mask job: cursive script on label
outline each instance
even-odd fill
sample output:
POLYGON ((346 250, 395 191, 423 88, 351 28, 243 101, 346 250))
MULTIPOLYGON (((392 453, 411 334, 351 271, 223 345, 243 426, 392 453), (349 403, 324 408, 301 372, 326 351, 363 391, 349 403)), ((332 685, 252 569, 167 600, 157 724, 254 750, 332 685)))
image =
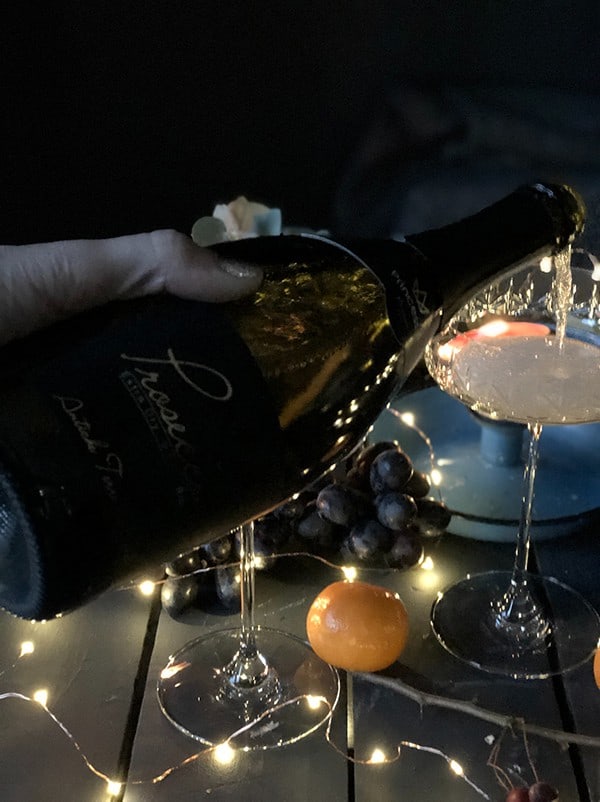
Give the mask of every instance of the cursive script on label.
POLYGON ((84 411, 84 404, 82 400, 75 397, 54 395, 54 397, 59 403, 62 409, 66 414, 80 437, 89 453, 95 456, 97 460, 94 464, 94 468, 101 473, 100 479, 107 494, 113 501, 118 501, 116 479, 123 479, 123 463, 118 454, 111 450, 109 444, 102 440, 95 439, 92 435, 92 426, 86 417, 84 411))
POLYGON ((98 451, 107 449, 108 445, 106 442, 94 439, 91 433, 92 428, 90 423, 84 415, 83 410, 84 405, 82 400, 73 397, 59 396, 53 396, 57 400, 79 434, 87 449, 91 453, 95 455, 98 451))
POLYGON ((171 397, 160 387, 161 370, 172 369, 191 390, 217 402, 227 402, 232 398, 233 390, 231 382, 220 372, 208 366, 196 362, 178 359, 170 347, 166 352, 166 358, 133 356, 122 352, 121 357, 124 361, 133 363, 132 370, 147 401, 151 403, 157 414, 173 449, 183 467, 183 474, 188 485, 197 488, 202 486, 204 475, 204 469, 194 462, 196 448, 186 439, 187 430, 172 402, 171 397), (206 379, 216 386, 212 389, 208 386, 206 379))
POLYGON ((164 365, 171 366, 185 383, 195 391, 213 400, 222 401, 227 401, 232 397, 233 389, 231 384, 227 377, 215 369, 203 364, 191 361, 179 360, 175 355, 172 349, 167 348, 167 359, 132 356, 125 354, 121 354, 122 360, 153 365, 164 365), (215 393, 198 383, 202 379, 202 374, 206 374, 222 384, 222 393, 215 393), (199 374, 196 379, 192 378, 194 371, 199 374))

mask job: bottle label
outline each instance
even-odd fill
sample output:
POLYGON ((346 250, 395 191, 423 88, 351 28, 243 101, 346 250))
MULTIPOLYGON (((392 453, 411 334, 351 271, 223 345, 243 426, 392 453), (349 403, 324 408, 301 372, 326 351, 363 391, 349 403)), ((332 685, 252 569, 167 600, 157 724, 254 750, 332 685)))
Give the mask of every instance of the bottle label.
MULTIPOLYGON (((1 350, 0 362, 11 365, 0 424, 0 440, 16 462, 33 467, 36 484, 60 488, 73 518, 84 531, 86 515, 104 517, 107 528, 128 532, 122 546, 131 552, 147 550, 147 564, 157 561, 162 550, 172 556, 175 541, 201 523, 199 541, 209 539, 260 510, 260 475, 266 505, 272 496, 278 502, 278 484, 281 478, 281 431, 269 391, 246 346, 217 305, 164 297, 119 303, 110 315, 105 309, 82 317, 80 323, 53 327, 41 338, 31 338, 1 350), (15 359, 21 367, 15 372, 15 359)), ((132 564, 142 562, 142 553, 130 554, 132 564)))

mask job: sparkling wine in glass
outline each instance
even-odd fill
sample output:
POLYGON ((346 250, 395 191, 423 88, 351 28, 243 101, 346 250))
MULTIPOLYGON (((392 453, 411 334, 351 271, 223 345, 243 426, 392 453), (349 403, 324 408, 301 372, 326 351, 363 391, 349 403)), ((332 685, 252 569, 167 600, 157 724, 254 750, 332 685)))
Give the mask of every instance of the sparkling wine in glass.
POLYGON ((527 425, 529 439, 513 570, 470 575, 438 595, 432 611, 432 627, 440 643, 452 654, 481 669, 518 678, 540 678, 572 669, 587 660, 598 642, 599 619, 595 610, 574 590, 557 580, 528 571, 535 482, 541 434, 544 426, 600 422, 600 332, 595 275, 587 269, 570 267, 570 250, 554 257, 552 265, 528 265, 525 269, 474 297, 432 342, 426 352, 426 365, 441 389, 491 421, 509 421, 527 425), (549 663, 548 647, 558 647, 558 659, 549 663))

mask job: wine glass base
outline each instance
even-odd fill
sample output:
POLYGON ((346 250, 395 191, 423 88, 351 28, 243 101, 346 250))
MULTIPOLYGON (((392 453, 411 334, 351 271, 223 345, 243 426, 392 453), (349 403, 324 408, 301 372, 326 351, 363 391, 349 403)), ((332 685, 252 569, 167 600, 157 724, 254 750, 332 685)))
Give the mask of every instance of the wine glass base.
POLYGON ((490 673, 521 679, 540 679, 564 673, 586 662, 595 650, 600 632, 600 619, 597 613, 579 593, 555 579, 526 573, 524 579, 533 605, 519 612, 517 618, 507 615, 504 601, 511 586, 512 573, 508 571, 494 571, 468 576, 443 592, 432 606, 431 626, 439 642, 451 654, 474 667, 490 673))
POLYGON ((263 681, 256 686, 247 688, 233 685, 226 669, 240 646, 240 630, 236 628, 208 633, 188 643, 175 653, 161 673, 157 688, 159 703, 164 714, 175 727, 188 736, 208 746, 217 746, 226 742, 233 748, 248 750, 274 748, 295 742, 313 732, 330 719, 339 697, 340 688, 337 670, 317 657, 307 643, 287 633, 257 626, 255 635, 259 652, 266 657, 268 668, 263 681))

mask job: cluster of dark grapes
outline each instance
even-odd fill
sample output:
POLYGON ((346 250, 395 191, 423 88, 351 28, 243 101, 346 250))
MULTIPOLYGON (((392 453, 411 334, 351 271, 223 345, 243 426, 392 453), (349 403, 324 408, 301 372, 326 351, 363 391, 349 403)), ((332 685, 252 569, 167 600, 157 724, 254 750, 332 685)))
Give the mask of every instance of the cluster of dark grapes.
POLYGON ((505 802, 558 802, 559 796, 558 791, 552 786, 544 782, 537 782, 528 787, 515 787, 508 792, 505 802))
MULTIPOLYGON (((300 514, 293 520, 296 538, 316 553, 347 564, 375 568, 409 568, 418 563, 423 555, 423 541, 441 536, 450 523, 450 513, 442 502, 430 497, 430 484, 426 475, 415 470, 409 457, 395 442, 383 441, 366 447, 356 455, 345 475, 321 487, 305 493, 300 514)), ((286 515, 286 505, 274 514, 286 515)))
MULTIPOLYGON (((409 457, 395 441, 381 441, 365 447, 357 453, 344 473, 334 479, 323 479, 255 522, 255 565, 260 570, 270 570, 281 553, 308 552, 340 565, 353 565, 374 568, 406 569, 416 565, 422 558, 424 541, 441 536, 449 525, 451 516, 445 505, 430 496, 431 488, 427 476, 415 469, 409 457)), ((235 533, 201 546, 166 566, 167 577, 162 587, 163 608, 176 618, 189 609, 212 609, 217 605, 233 610, 239 607, 239 546, 235 533)))

